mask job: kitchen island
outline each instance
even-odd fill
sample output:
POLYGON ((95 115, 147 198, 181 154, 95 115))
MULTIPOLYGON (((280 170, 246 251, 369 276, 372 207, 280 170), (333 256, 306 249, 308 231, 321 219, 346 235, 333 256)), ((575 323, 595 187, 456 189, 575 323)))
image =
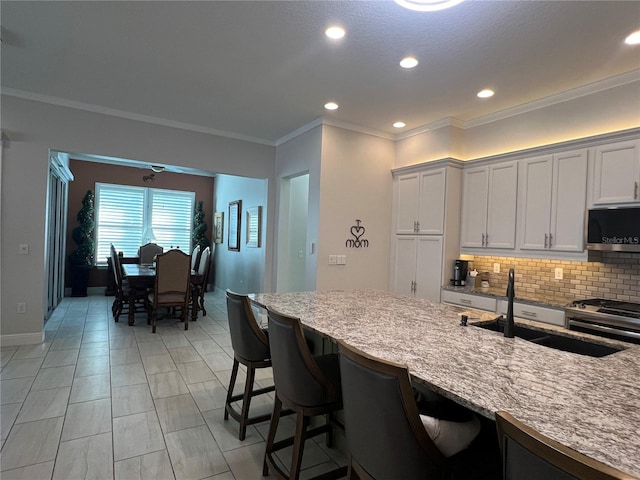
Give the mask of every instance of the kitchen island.
POLYGON ((493 418, 496 411, 505 410, 542 433, 586 455, 640 478, 640 346, 629 345, 627 349, 602 358, 594 358, 552 349, 517 338, 505 338, 501 334, 474 327, 460 325, 460 314, 465 313, 474 318, 489 319, 496 315, 380 291, 362 290, 250 295, 257 306, 271 308, 282 313, 299 317, 305 326, 321 335, 342 340, 374 356, 407 365, 415 381, 489 418, 493 418))

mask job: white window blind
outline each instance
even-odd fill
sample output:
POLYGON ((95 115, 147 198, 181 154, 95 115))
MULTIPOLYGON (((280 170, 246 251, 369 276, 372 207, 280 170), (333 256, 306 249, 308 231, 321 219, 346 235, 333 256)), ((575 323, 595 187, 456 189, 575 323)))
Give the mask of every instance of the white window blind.
POLYGON ((136 256, 140 246, 151 241, 160 244, 164 249, 179 248, 189 254, 191 243, 192 221, 195 198, 194 192, 155 189, 111 184, 96 183, 96 263, 105 264, 112 244, 126 256, 136 256))

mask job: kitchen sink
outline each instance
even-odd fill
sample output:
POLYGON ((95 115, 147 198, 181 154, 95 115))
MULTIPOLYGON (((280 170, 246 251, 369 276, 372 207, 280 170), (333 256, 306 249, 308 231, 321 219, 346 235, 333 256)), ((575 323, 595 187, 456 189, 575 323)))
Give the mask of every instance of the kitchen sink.
MULTIPOLYGON (((623 350, 623 348, 609 345, 604 345, 585 339, 574 337, 570 337, 539 330, 522 325, 516 324, 514 330, 515 336, 534 343, 555 349, 593 357, 603 357, 617 352, 623 350)), ((502 316, 490 322, 476 323, 473 326, 497 332, 503 333, 506 321, 502 316)))

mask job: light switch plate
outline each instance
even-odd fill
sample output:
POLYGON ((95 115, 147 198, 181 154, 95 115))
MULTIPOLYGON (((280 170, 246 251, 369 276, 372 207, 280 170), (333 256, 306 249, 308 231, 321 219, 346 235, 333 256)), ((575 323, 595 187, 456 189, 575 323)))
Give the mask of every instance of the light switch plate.
POLYGON ((337 256, 335 255, 329 255, 329 265, 336 265, 337 263, 337 256))
POLYGON ((493 263, 493 272, 496 273, 500 273, 500 264, 498 263, 493 263))

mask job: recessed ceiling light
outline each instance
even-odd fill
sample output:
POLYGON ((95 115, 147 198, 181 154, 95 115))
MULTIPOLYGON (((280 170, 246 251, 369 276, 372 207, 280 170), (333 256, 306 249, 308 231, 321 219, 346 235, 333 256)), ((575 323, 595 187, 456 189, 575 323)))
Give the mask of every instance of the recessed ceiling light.
POLYGON ((640 44, 640 30, 639 30, 632 33, 626 37, 625 42, 626 44, 631 45, 636 45, 640 44))
POLYGON ((402 128, 406 126, 406 123, 401 121, 398 121, 393 124, 393 127, 398 128, 402 128))
POLYGON ((400 61, 400 66, 407 69, 416 67, 419 63, 417 59, 413 57, 409 56, 404 58, 400 61))
POLYGON ((434 11, 443 10, 454 6, 462 2, 464 0, 394 0, 397 4, 405 8, 416 11, 434 11))
POLYGON ((325 109, 330 110, 334 110, 338 109, 339 105, 337 103, 333 102, 329 102, 324 105, 325 109))
POLYGON ((477 96, 480 98, 489 98, 493 96, 495 92, 493 90, 489 89, 484 89, 477 93, 477 96))
POLYGON ((328 27, 325 31, 326 36, 332 39, 339 39, 345 36, 345 30, 341 27, 337 26, 328 27))

